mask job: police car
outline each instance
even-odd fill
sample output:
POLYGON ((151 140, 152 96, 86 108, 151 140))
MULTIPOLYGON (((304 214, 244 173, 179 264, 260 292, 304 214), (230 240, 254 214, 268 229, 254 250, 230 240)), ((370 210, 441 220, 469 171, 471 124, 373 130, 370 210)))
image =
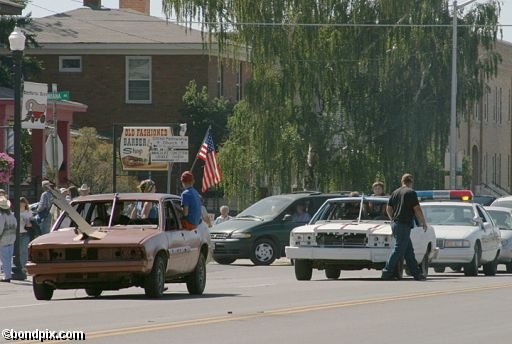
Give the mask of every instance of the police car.
MULTIPOLYGON (((392 251, 394 244, 390 222, 385 212, 388 197, 364 197, 346 197, 330 199, 324 203, 307 225, 298 227, 292 230, 290 236, 290 244, 285 248, 286 256, 294 261, 295 275, 298 280, 311 280, 313 269, 324 270, 327 278, 336 279, 340 277, 341 270, 382 269, 392 251)), ((411 232, 411 238, 416 258, 424 275, 427 276, 429 262, 437 253, 435 233, 431 227, 426 232, 420 227, 414 227, 411 232)), ((403 270, 401 267, 397 272, 400 276, 403 270)))
POLYGON ((502 242, 501 241, 502 247, 498 260, 498 264, 506 264, 506 270, 508 273, 512 273, 512 209, 510 208, 489 206, 485 208, 494 221, 496 225, 500 230, 502 242))
POLYGON ((459 271, 463 269, 466 276, 477 276, 479 267, 483 266, 484 275, 491 276, 496 275, 497 263, 501 248, 501 238, 499 230, 485 209, 479 204, 471 202, 473 196, 471 190, 442 190, 438 191, 416 191, 421 202, 421 206, 427 222, 435 231, 439 253, 430 264, 436 272, 444 272, 445 268, 449 267, 455 271, 459 271))

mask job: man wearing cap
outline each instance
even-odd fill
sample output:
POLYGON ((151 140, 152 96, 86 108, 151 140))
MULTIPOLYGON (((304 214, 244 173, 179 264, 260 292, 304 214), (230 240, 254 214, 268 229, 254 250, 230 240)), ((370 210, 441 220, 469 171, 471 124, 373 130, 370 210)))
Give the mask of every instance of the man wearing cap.
POLYGON ((50 211, 52 204, 53 197, 49 190, 53 188, 53 184, 48 180, 44 180, 42 183, 43 192, 41 195, 40 200, 38 204, 37 211, 37 220, 40 224, 40 231, 41 235, 49 233, 51 224, 51 220, 50 211))
POLYGON ((79 195, 81 196, 85 196, 89 195, 89 192, 90 190, 87 184, 81 184, 83 185, 79 188, 78 192, 79 190, 79 195))
POLYGON ((201 220, 201 199, 199 194, 193 186, 194 182, 194 177, 190 171, 184 171, 181 176, 181 180, 182 184, 185 189, 181 195, 181 211, 183 216, 181 221, 182 225, 185 229, 191 230, 196 228, 200 224, 201 220))

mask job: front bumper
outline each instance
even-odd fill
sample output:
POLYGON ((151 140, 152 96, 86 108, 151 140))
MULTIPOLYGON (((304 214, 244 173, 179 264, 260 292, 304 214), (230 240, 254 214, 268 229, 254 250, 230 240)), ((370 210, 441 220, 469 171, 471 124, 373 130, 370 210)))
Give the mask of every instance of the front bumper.
POLYGON ((27 270, 30 275, 55 275, 64 274, 97 273, 109 273, 113 274, 118 273, 140 273, 145 274, 150 272, 152 264, 145 260, 138 260, 134 261, 104 262, 70 262, 48 263, 37 263, 29 262, 25 265, 27 270))
POLYGON ((436 265, 458 263, 468 263, 472 261, 475 252, 474 248, 470 247, 471 248, 443 248, 438 251, 437 257, 433 258, 431 264, 436 265))
POLYGON ((391 252, 390 248, 336 248, 314 247, 295 247, 287 246, 285 250, 287 258, 292 259, 324 260, 355 261, 366 261, 376 263, 385 263, 387 260, 391 252))
POLYGON ((213 253, 213 258, 234 258, 239 259, 250 258, 251 250, 253 243, 251 239, 226 239, 218 240, 212 239, 213 253))

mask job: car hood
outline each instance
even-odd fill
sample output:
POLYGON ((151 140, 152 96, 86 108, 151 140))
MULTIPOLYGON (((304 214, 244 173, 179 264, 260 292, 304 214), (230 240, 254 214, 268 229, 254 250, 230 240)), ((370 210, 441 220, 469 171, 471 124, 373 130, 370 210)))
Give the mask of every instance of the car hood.
POLYGON ((391 227, 389 223, 363 222, 359 223, 343 222, 327 222, 329 223, 314 224, 302 226, 293 229, 293 233, 308 233, 315 232, 319 234, 322 233, 342 233, 346 232, 357 233, 357 232, 361 233, 379 235, 392 235, 391 227))
POLYGON ((512 238, 512 230, 500 230, 500 232, 502 240, 507 240, 511 238, 512 238))
POLYGON ((441 225, 431 225, 434 229, 437 239, 466 239, 476 232, 482 229, 477 226, 463 226, 441 225))
POLYGON ((251 228, 256 227, 268 221, 263 221, 256 219, 247 218, 241 219, 237 219, 235 218, 213 226, 210 230, 211 233, 231 233, 237 230, 242 230, 251 228))
POLYGON ((101 230, 107 234, 103 239, 98 239, 74 240, 77 235, 72 229, 55 231, 38 237, 31 242, 31 246, 42 245, 80 245, 87 244, 91 246, 95 246, 138 245, 142 244, 146 240, 160 233, 158 229, 141 228, 131 229, 133 228, 125 229, 103 229, 101 230))

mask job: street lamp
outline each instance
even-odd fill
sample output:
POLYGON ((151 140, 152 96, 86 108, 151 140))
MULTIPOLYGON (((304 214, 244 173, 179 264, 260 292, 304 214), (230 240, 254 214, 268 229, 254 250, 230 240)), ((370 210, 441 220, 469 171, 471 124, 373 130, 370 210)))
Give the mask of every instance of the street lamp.
POLYGON ((456 189, 456 115, 457 82, 457 11, 472 3, 477 0, 471 0, 459 5, 458 5, 456 0, 453 3, 453 22, 452 45, 452 60, 451 93, 451 105, 450 128, 450 140, 449 144, 450 148, 450 189, 456 189))
MULTIPOLYGON (((14 72, 14 101, 15 105, 14 110, 14 153, 15 157, 14 178, 14 198, 13 202, 15 217, 17 222, 16 233, 16 244, 18 260, 21 252, 20 235, 20 198, 21 194, 20 190, 21 178, 21 93, 22 71, 22 61, 23 51, 25 47, 25 36, 21 31, 19 27, 15 27, 9 38, 10 50, 12 51, 14 72)), ((17 266, 20 274, 20 278, 25 279, 25 275, 21 266, 17 266)), ((13 276, 13 279, 17 279, 17 276, 13 276)))

